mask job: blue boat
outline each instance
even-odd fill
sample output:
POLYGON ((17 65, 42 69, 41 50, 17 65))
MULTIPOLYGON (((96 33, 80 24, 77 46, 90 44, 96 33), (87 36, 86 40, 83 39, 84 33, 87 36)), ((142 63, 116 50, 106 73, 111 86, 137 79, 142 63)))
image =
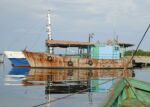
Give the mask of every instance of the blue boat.
POLYGON ((30 67, 28 62, 24 55, 21 51, 5 51, 4 53, 11 62, 12 66, 17 67, 30 67))

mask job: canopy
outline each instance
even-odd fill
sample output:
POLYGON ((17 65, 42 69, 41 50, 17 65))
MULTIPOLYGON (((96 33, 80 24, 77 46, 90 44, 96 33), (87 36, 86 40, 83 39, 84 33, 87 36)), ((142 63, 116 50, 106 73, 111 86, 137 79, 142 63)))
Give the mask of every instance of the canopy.
POLYGON ((84 42, 75 41, 71 41, 57 40, 47 40, 47 42, 46 42, 48 46, 55 47, 60 47, 65 48, 70 47, 74 47, 87 48, 89 46, 94 46, 94 43, 84 42))

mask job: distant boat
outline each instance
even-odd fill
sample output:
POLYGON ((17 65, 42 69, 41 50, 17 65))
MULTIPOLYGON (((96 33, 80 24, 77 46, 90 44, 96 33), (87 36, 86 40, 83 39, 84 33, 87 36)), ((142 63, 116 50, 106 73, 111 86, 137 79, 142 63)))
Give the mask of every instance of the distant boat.
POLYGON ((24 55, 21 51, 4 51, 4 53, 11 62, 12 66, 17 67, 30 67, 29 64, 24 55))
POLYGON ((0 63, 3 63, 4 61, 4 54, 0 53, 0 63))
MULTIPOLYGON (((30 66, 28 62, 23 53, 24 52, 18 51, 4 51, 4 53, 11 62, 12 66, 15 67, 30 67, 30 66)), ((50 17, 50 15, 47 16, 50 17)), ((49 26, 48 29, 50 29, 49 26)), ((48 11, 48 13, 49 13, 49 12, 48 11)), ((49 22, 50 22, 50 21, 49 20, 49 22)))
POLYGON ((108 97, 108 98, 105 99, 103 104, 99 107, 150 107, 150 83, 145 82, 137 80, 130 78, 124 78, 122 79, 116 83, 112 89, 112 91, 108 97))

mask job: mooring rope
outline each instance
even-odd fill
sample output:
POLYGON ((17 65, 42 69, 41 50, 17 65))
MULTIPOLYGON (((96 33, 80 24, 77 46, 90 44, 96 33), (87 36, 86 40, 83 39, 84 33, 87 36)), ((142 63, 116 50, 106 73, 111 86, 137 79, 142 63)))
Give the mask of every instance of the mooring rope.
POLYGON ((133 59, 137 52, 140 46, 146 35, 150 27, 150 24, 149 24, 141 39, 140 42, 139 41, 137 48, 136 46, 136 50, 135 50, 127 64, 126 64, 124 68, 123 72, 124 74, 127 69, 129 65, 133 59))
MULTIPOLYGON (((150 24, 149 24, 141 39, 140 42, 139 42, 137 47, 136 48, 136 49, 132 55, 131 59, 129 61, 125 67, 124 68, 123 73, 125 73, 127 69, 127 68, 133 59, 137 52, 139 48, 147 33, 150 27, 150 24)), ((130 83, 129 82, 126 78, 124 78, 127 82, 131 88, 132 91, 139 102, 145 107, 147 107, 143 102, 139 100, 137 95, 132 88, 130 83)), ((126 75, 125 74, 125 76, 126 76, 126 75)))

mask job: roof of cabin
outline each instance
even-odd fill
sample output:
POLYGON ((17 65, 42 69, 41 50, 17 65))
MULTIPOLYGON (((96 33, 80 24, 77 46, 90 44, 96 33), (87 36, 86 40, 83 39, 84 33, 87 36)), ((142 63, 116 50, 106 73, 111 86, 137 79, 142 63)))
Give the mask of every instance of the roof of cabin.
MULTIPOLYGON (((82 42, 76 41, 72 41, 58 40, 47 40, 46 42, 48 46, 55 47, 60 47, 64 48, 71 47, 76 47, 87 48, 89 46, 93 46, 97 43, 82 42)), ((133 44, 125 43, 117 43, 118 45, 125 48, 128 47, 135 46, 133 44)), ((107 44, 109 43, 106 44, 108 45, 112 45, 112 43, 107 44)))
POLYGON ((127 48, 125 47, 128 47, 134 46, 134 44, 124 43, 123 43, 118 43, 119 46, 127 48))
POLYGON ((94 43, 84 42, 75 41, 71 41, 57 40, 47 40, 47 45, 51 46, 52 47, 65 47, 63 48, 70 47, 78 47, 87 48, 89 46, 94 46, 94 43))
POLYGON ((115 43, 119 45, 121 47, 125 47, 123 48, 134 46, 134 44, 126 43, 120 42, 117 40, 109 40, 105 43, 108 45, 113 45, 115 43))

